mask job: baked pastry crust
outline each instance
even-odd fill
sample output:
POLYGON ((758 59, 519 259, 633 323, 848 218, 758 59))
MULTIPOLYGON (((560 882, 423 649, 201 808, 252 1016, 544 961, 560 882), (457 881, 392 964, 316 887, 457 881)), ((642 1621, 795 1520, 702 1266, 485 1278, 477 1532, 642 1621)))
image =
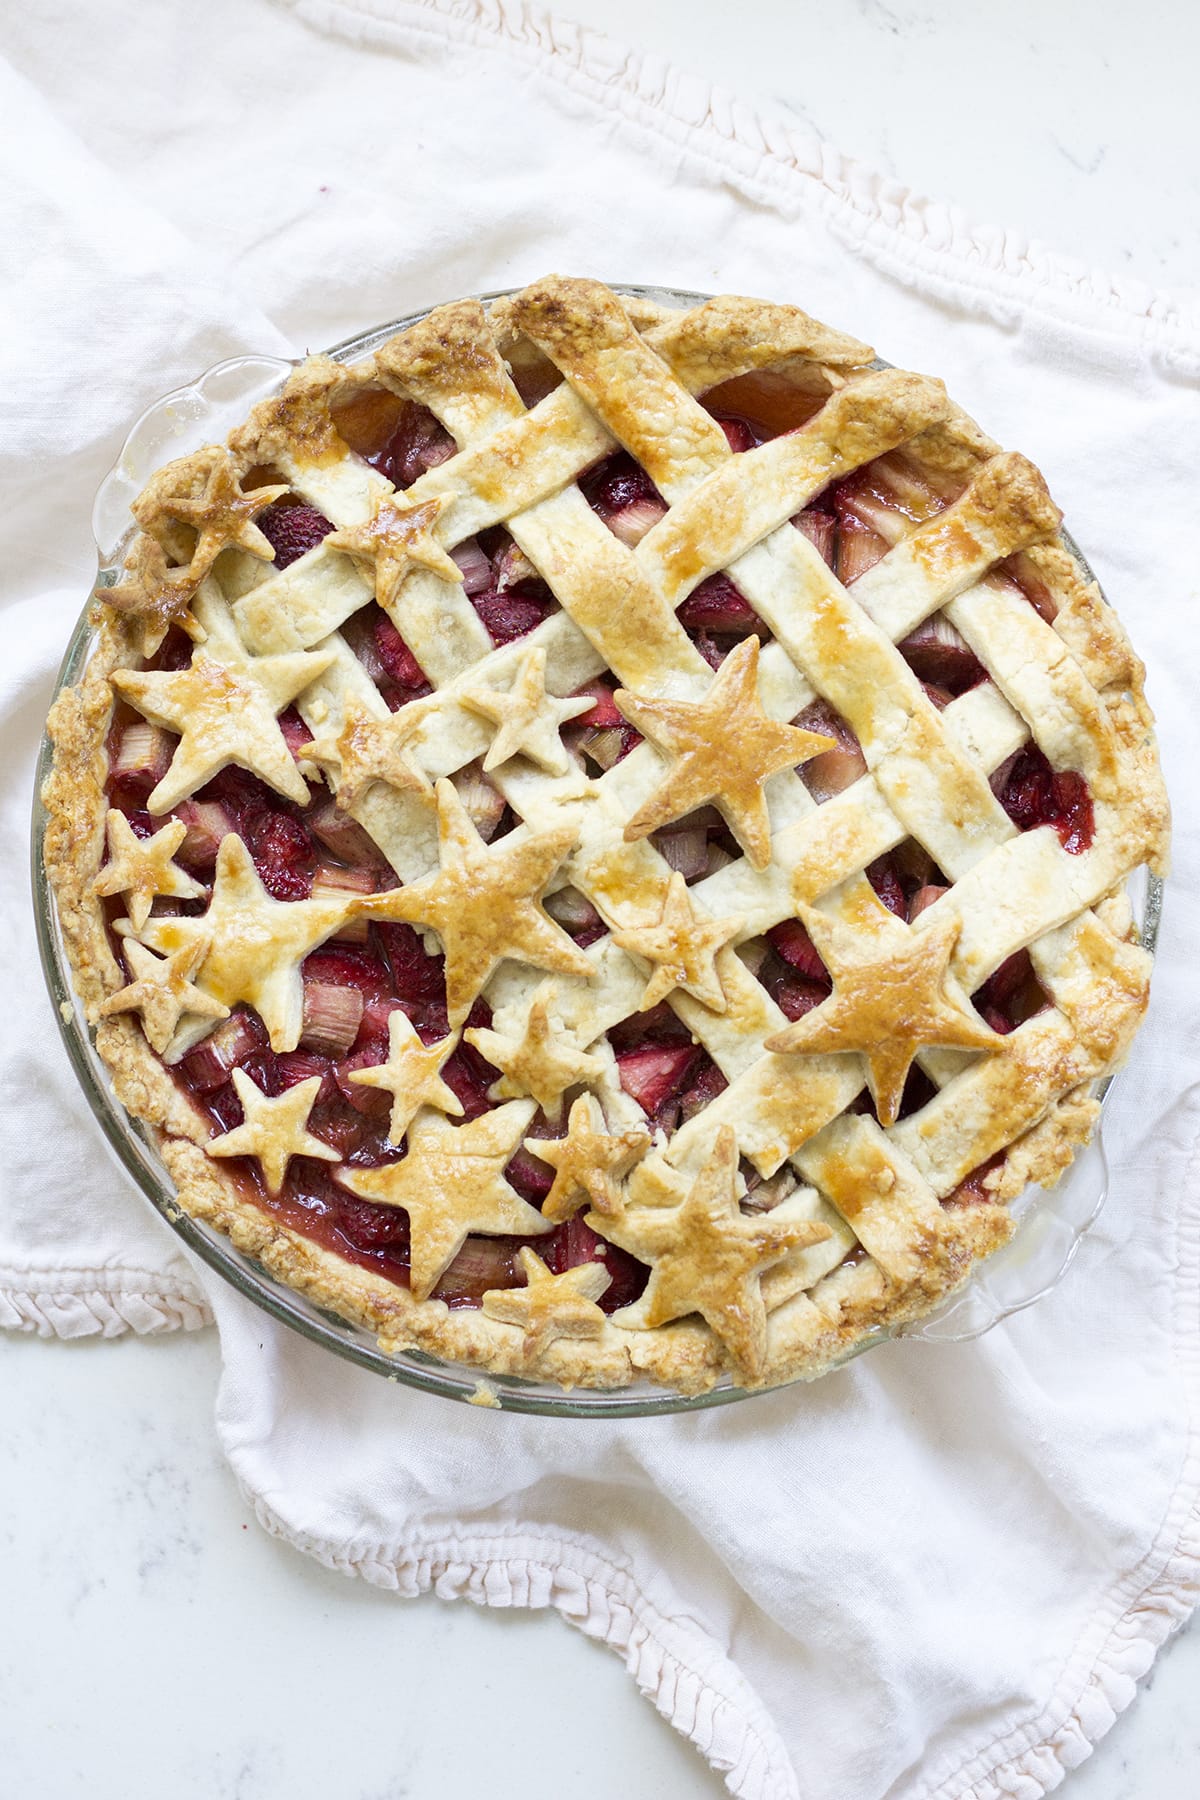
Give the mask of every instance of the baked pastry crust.
POLYGON ((94 648, 82 679, 54 702, 45 858, 77 987, 121 1103, 154 1128, 183 1211, 214 1226, 282 1281, 397 1347, 569 1386, 617 1387, 642 1377, 691 1394, 729 1374, 748 1387, 819 1375, 867 1337, 927 1313, 1012 1233, 1008 1204, 1030 1181, 1052 1185, 1095 1125, 1095 1086, 1121 1062, 1146 1007, 1149 969, 1122 895, 1132 869, 1164 867, 1169 818, 1139 664, 1119 622, 1058 536, 1059 516, 1035 467, 990 442, 930 378, 873 367, 871 350, 785 306, 727 296, 684 313, 619 298, 599 283, 550 276, 486 309, 472 300, 441 307, 352 368, 313 357, 230 438, 158 473, 134 508, 141 528, 119 587, 96 594, 94 648), (388 1090, 407 1158, 343 1178, 362 1197, 417 1193, 409 1158, 424 1158, 423 1211, 436 1220, 413 1245, 414 1292, 305 1236, 269 1205, 292 1155, 314 1154, 304 1104, 248 1099, 246 1124, 222 1135, 171 1069, 225 1009, 260 992, 221 936, 287 913, 289 951, 263 1012, 276 1050, 295 1047, 299 959, 347 919, 404 920, 437 935, 447 954, 450 1036, 425 1051, 399 1023, 372 1085, 388 1090), (113 693, 179 734, 160 814, 232 756, 289 795, 305 785, 271 721, 292 698, 316 739, 311 760, 390 863, 400 885, 370 898, 258 904, 246 846, 226 837, 215 906, 201 916, 146 913, 145 902, 188 895, 173 833, 140 859, 117 827, 138 911, 115 926, 135 944, 129 974, 153 981, 152 949, 167 958, 177 1008, 140 1017, 104 901, 124 878, 105 861, 113 693), (664 996, 728 1084, 665 1139, 621 1089, 606 1033, 664 996), (793 518, 829 485, 895 453, 941 497, 927 517, 877 519, 887 553, 846 587, 793 518), (448 552, 500 523, 559 602, 528 639, 494 648, 448 552), (339 410, 379 391, 429 411, 454 442, 401 496, 348 447, 339 410), (988 778, 1032 739, 1050 766, 1085 782, 1093 824, 1088 845, 1069 854, 1052 829, 1017 831, 988 778), (787 919, 805 919, 835 978, 831 1000, 789 1023, 741 951, 787 919), (607 1316, 595 1274, 551 1274, 536 1254, 553 1222, 586 1212, 590 1228, 649 1263, 645 1295, 607 1316), (375 597, 419 660, 433 693, 390 716, 341 631, 375 597), (575 480, 619 444, 635 458, 666 502, 657 523, 631 546, 595 515, 575 480), (651 739, 597 780, 562 745, 581 690, 607 669, 623 713, 651 739), (477 1309, 429 1297, 464 1233, 521 1234, 527 1287, 491 1290, 477 1309), (676 614, 700 582, 726 571, 767 628, 713 672, 676 614), (746 852, 688 889, 648 834, 712 800, 746 852), (936 615, 980 660, 989 678, 940 708, 895 647, 936 615), (460 1124, 439 1070, 482 991, 495 1020, 466 1034, 502 1070, 493 1112, 460 1124), (811 415, 739 456, 697 394, 737 396, 747 378, 811 415), (912 839, 947 877, 933 904, 905 923, 881 906, 864 871, 912 839), (866 772, 817 805, 795 770, 831 742, 801 717, 818 698, 852 728, 866 772), (968 1001, 1005 960, 1026 949, 1047 1004, 1000 1038, 968 1001), (334 524, 326 541, 276 573, 258 518, 289 489, 334 524), (504 1182, 506 1156, 539 1140, 534 1102, 562 1125, 551 1200, 540 1215, 504 1182), (447 777, 479 758, 521 823, 494 849, 485 848, 447 777), (547 888, 566 879, 592 903, 608 934, 582 951, 543 908, 547 888), (739 1205, 738 1160, 765 1182, 787 1172, 793 1190, 768 1211, 739 1205), (195 639, 190 672, 141 672, 174 623, 195 639), (934 1095, 897 1120, 902 1081, 915 1055, 934 1095), (264 1184, 228 1163, 255 1140, 266 1146, 264 1184), (888 982, 914 982, 922 995, 905 1032, 888 982), (187 984, 205 995, 207 1018, 187 1013, 187 984), (879 1116, 855 1109, 869 1077, 879 1116), (1019 556, 1026 591, 1004 576, 1019 556))

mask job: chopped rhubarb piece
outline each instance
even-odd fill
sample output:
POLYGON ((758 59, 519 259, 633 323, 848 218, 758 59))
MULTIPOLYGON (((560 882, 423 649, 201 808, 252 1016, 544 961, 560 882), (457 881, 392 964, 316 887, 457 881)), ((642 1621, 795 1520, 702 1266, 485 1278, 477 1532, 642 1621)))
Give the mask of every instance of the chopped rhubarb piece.
POLYGON ((392 433, 382 445, 364 454, 364 460, 398 488, 406 488, 430 468, 437 466, 455 453, 455 441, 427 408, 407 402, 392 433))
POLYGON ((425 681, 424 672, 387 613, 381 611, 374 624, 374 645, 381 664, 388 677, 401 687, 412 688, 422 686, 425 681))
POLYGON ((686 629, 724 633, 746 633, 761 627, 761 620, 731 579, 723 573, 716 573, 697 585, 678 609, 677 616, 686 629))
POLYGON ((1094 810, 1086 779, 1075 771, 1053 771, 1039 747, 1030 744, 1018 755, 998 796, 1002 806, 1019 830, 1026 831, 1046 824, 1054 827, 1065 850, 1072 854, 1080 854, 1090 847, 1094 832, 1094 810))
POLYGON ((306 981, 304 987, 303 1020, 300 1047, 336 1058, 345 1055, 357 1037, 363 1011, 363 996, 359 988, 338 986, 306 981))
POLYGON ((744 419, 727 415, 717 417, 716 422, 720 424, 731 450, 736 453, 742 453, 755 447, 758 440, 750 424, 744 419))
POLYGON ((719 670, 732 645, 728 639, 720 642, 708 632, 698 630, 694 637, 695 646, 702 656, 712 669, 719 670))
POLYGON ((301 971, 306 983, 357 989, 366 1003, 390 996, 388 972, 381 958, 371 949, 337 943, 328 942, 308 955, 301 971))
POLYGON ((511 1238, 497 1238, 470 1236, 441 1277, 433 1297, 444 1301, 451 1308, 479 1305, 486 1291, 519 1285, 518 1240, 511 1238))
POLYGON ((889 857, 880 857, 869 865, 866 871, 870 884, 885 907, 900 918, 907 919, 908 905, 903 885, 889 857))
POLYGON ((619 728, 623 721, 613 697, 614 690, 610 683, 600 680, 576 690, 574 698, 587 696, 593 698, 594 704, 588 712, 580 714, 574 722, 578 726, 592 729, 619 728))
POLYGON ((1030 557, 1023 553, 1017 553, 998 565, 986 579, 992 586, 1015 589, 1047 623, 1053 623, 1058 613, 1058 604, 1050 589, 1042 579, 1030 557))
POLYGON ((469 596, 486 590, 492 583, 492 565, 475 538, 468 538, 451 550, 451 557, 462 573, 464 590, 469 596))
POLYGON ((377 927, 391 970, 396 994, 405 1003, 418 1004, 445 999, 444 958, 426 951, 421 937, 412 926, 402 923, 380 923, 377 927))
POLYGON ((333 1099, 337 1092, 332 1065, 329 1058, 309 1049, 299 1049, 275 1056, 276 1077, 279 1089, 283 1091, 315 1076, 322 1082, 314 1103, 324 1103, 333 1099))
POLYGON ((778 955, 791 967, 807 979, 820 983, 828 983, 828 974, 804 925, 797 919, 786 919, 770 929, 766 935, 778 955))
POLYGON ((299 760, 313 741, 311 732, 294 707, 290 707, 278 716, 278 723, 288 749, 294 760, 299 760))
POLYGON ((789 1021, 796 1021, 821 1004, 829 997, 830 987, 787 972, 768 984, 768 988, 780 1009, 789 1021))
POLYGON ((708 840, 706 830, 702 829, 663 830, 655 834, 653 841, 668 866, 683 875, 686 882, 694 881, 706 872, 708 859, 708 840))
POLYGON ((256 1016, 237 1010, 195 1048, 182 1058, 178 1068, 190 1087, 201 1093, 208 1093, 226 1082, 232 1069, 240 1066, 266 1046, 266 1035, 256 1016))
POLYGON ((387 1056, 387 1038, 363 1045, 338 1061, 333 1071, 333 1078, 341 1098, 359 1115, 379 1117, 390 1115, 392 1097, 386 1090, 364 1085, 353 1080, 352 1076, 361 1069, 378 1066, 387 1056))
POLYGON ((647 497, 630 503, 607 516, 606 522, 613 533, 630 548, 635 548, 647 534, 666 514, 667 508, 664 502, 647 497))
POLYGON ((176 741, 172 734, 143 720, 135 720, 122 731, 111 764, 110 779, 112 786, 126 802, 144 800, 167 772, 171 763, 176 741))
POLYGON ((191 800, 182 802, 177 809, 177 815, 187 826, 186 834, 177 853, 176 860, 195 874, 212 872, 221 841, 234 829, 233 815, 221 802, 191 800))
POLYGON ((472 602, 496 645, 502 645, 525 636, 539 625, 552 609, 552 603, 510 590, 502 594, 491 590, 471 596, 472 602))
POLYGON ((711 1059, 706 1058, 698 1072, 694 1067, 690 1074, 689 1083, 681 1098, 681 1118, 686 1121, 701 1111, 728 1086, 727 1079, 711 1059))
POLYGON ((571 886, 565 886, 546 898, 545 905, 547 912, 572 936, 590 929, 597 923, 602 924, 600 916, 587 898, 577 889, 571 886))
MULTIPOLYGON (((356 895, 365 896, 376 891, 377 873, 374 869, 322 862, 318 864, 313 874, 311 892, 312 898, 336 898, 356 895)), ((369 940, 369 921, 365 918, 347 920, 336 933, 336 941, 366 944, 369 940)))
POLYGON ((487 843, 496 835, 505 807, 504 798, 484 773, 480 762, 474 761, 455 773, 452 780, 459 798, 481 838, 487 843))
POLYGON ((651 1045, 627 1051, 616 1058, 620 1081, 624 1090, 638 1101, 647 1115, 652 1116, 667 1102, 679 1093, 696 1054, 694 1046, 651 1045))
POLYGON ((917 889, 909 903, 908 910, 908 918, 910 923, 948 891, 948 887, 938 884, 926 884, 917 889))
POLYGON ((810 540, 828 566, 832 569, 835 564, 837 528, 835 518, 827 512, 813 508, 807 508, 792 518, 791 523, 810 540))
POLYGON ((953 625, 940 613, 930 617, 897 646, 920 681, 939 685, 955 698, 987 678, 986 670, 953 625))
POLYGON ((290 815, 279 811, 273 811, 246 822, 247 843, 265 889, 277 900, 290 901, 305 899, 310 896, 314 853, 312 841, 304 825, 290 815))
POLYGON ((922 681, 921 686, 926 697, 939 712, 944 710, 956 697, 947 689, 922 681))
POLYGON ((800 766, 799 772, 812 797, 820 803, 845 790, 866 773, 867 765, 859 742, 845 720, 823 700, 809 705, 793 720, 794 724, 807 730, 829 736, 835 740, 833 747, 800 766))
POLYGON ((588 727, 576 732, 567 727, 567 737, 576 750, 603 772, 613 767, 621 758, 623 751, 623 725, 616 723, 610 726, 588 727))
POLYGON ((275 550, 274 569, 280 571, 289 567, 317 546, 334 528, 332 522, 312 506, 284 497, 268 506, 254 521, 275 550))
POLYGON ((318 803, 313 809, 305 813, 305 820, 309 830, 325 849, 347 862, 362 863, 379 861, 379 854, 367 832, 348 815, 338 810, 333 801, 329 799, 318 803))
POLYGON ((1014 1022, 1004 1010, 989 1001, 977 1002, 977 1009, 988 1025, 1000 1035, 1007 1035, 1015 1028, 1014 1022))
POLYGON ((522 1148, 518 1148, 505 1169, 505 1178, 526 1199, 536 1205, 550 1192, 555 1172, 545 1163, 522 1148))
POLYGON ((888 547, 886 540, 863 524, 852 514, 847 514, 839 520, 837 550, 835 566, 838 577, 845 586, 849 587, 886 555, 888 547))
POLYGON ((585 481, 591 506, 603 515, 616 512, 627 506, 648 499, 662 503, 662 498, 650 477, 626 452, 618 451, 605 460, 585 481))
POLYGON ((537 569, 515 542, 507 538, 491 558, 492 578, 490 584, 496 593, 501 594, 523 583, 539 580, 537 569))

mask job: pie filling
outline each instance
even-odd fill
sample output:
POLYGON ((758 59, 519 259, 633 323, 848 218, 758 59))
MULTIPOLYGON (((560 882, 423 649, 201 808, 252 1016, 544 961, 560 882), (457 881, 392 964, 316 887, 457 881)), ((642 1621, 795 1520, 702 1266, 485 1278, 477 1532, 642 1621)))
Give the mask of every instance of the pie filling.
MULTIPOLYGON (((174 1077, 218 1133, 232 1132, 244 1118, 232 1075, 240 1069, 269 1098, 314 1077, 320 1079, 307 1129, 341 1161, 295 1155, 277 1192, 270 1190, 254 1157, 225 1163, 254 1202, 315 1242, 404 1286, 409 1282, 409 1222, 404 1209, 360 1199, 340 1184, 343 1169, 374 1169, 404 1158, 407 1140, 389 1141, 390 1095, 350 1078, 387 1060, 390 1016, 403 1011, 426 1046, 450 1031, 443 959, 434 936, 407 925, 359 918, 311 953, 303 964, 304 1026, 297 1049, 277 1054, 257 1013, 241 1004, 173 1067, 174 1077)), ((363 828, 337 806, 313 762, 303 767, 310 799, 300 806, 232 763, 169 813, 149 814, 146 799, 168 769, 177 738, 118 700, 109 737, 109 801, 143 840, 174 816, 187 828, 175 860, 202 889, 195 897, 154 901, 154 916, 205 912, 220 844, 230 832, 243 839, 267 893, 283 903, 336 894, 367 895, 396 887, 396 878, 363 828)), ((898 451, 833 484, 793 519, 844 585, 852 587, 905 533, 950 505, 956 489, 939 490, 898 451)), ((669 1135, 723 1092, 726 1078, 666 1001, 626 1019, 608 1033, 623 1088, 643 1109, 650 1129, 669 1135)), ((522 1283, 518 1251, 529 1242, 553 1273, 600 1260, 612 1280, 598 1302, 610 1314, 638 1298, 649 1269, 576 1216, 537 1238, 470 1235, 433 1292, 452 1307, 478 1307, 484 1292, 522 1283)), ((551 590, 501 526, 453 549, 467 594, 496 646, 525 637, 558 607, 551 590)), ((453 441, 430 411, 369 388, 336 416, 350 447, 401 490, 455 453, 453 441)), ((1081 774, 1053 769, 1031 742, 991 774, 992 790, 1019 832, 1051 828, 1069 854, 1087 850, 1094 832, 1091 795, 1081 774)), ((831 978, 804 924, 794 917, 739 945, 739 955, 789 1021, 799 1021, 831 996, 831 978)), ((343 626, 343 635, 393 713, 432 692, 424 672, 383 608, 371 601, 343 626)), ((579 479, 591 508, 626 545, 635 546, 668 510, 650 477, 623 449, 607 456, 579 479)), ((689 637, 714 670, 751 634, 764 644, 772 635, 728 574, 701 580, 677 610, 689 637)), ((950 620, 937 612, 897 646, 934 706, 941 709, 989 678, 950 620)), ((608 671, 579 692, 593 703, 563 726, 562 742, 592 777, 609 770, 642 740, 613 699, 619 681, 608 671)), ((689 887, 743 855, 721 813, 707 806, 652 833, 657 850, 689 887)), ((867 877, 882 906, 909 923, 951 886, 929 854, 911 838, 868 866, 867 877)), ((868 772, 862 749, 845 720, 818 698, 793 723, 834 741, 797 771, 818 804, 841 793, 868 772)), ((803 423, 803 413, 781 409, 769 384, 746 378, 708 396, 735 453, 803 423)), ((1006 1034, 1049 1004, 1025 950, 1004 962, 972 996, 975 1009, 995 1033, 1006 1034)), ((256 518, 282 571, 317 546, 334 526, 300 496, 288 491, 256 518)), ((440 1070, 467 1123, 494 1108, 499 1071, 463 1037, 440 1070)), ((518 821, 477 761, 452 777, 460 799, 483 841, 500 842, 518 821)), ((568 886, 548 895, 545 909, 581 949, 604 937, 607 928, 585 895, 568 886)), ((1054 619, 1054 602, 1029 560, 1018 554, 985 579, 1015 591, 1046 620, 1054 619)), ((537 1209, 551 1189, 553 1169, 521 1146, 503 1171, 513 1190, 537 1209)), ((797 1182, 788 1168, 766 1181, 743 1159, 744 1213, 770 1211, 797 1182)), ((186 669, 195 645, 175 626, 146 668, 186 669)), ((924 1106, 937 1091, 915 1063, 904 1086, 900 1118, 924 1106)), ((1003 1157, 972 1172, 943 1205, 988 1203, 983 1178, 1003 1157)), ((311 734, 291 707, 279 719, 292 758, 300 763, 311 734)), ((551 1140, 565 1133, 566 1106, 557 1122, 535 1113, 526 1136, 551 1140)), ((124 955, 113 925, 125 908, 116 896, 104 902, 115 954, 124 955)), ((490 1028, 492 1012, 481 997, 470 1010, 466 1028, 490 1028)), ((278 477, 262 468, 246 478, 246 489, 278 477)), ((874 1111, 866 1087, 850 1110, 874 1111)))

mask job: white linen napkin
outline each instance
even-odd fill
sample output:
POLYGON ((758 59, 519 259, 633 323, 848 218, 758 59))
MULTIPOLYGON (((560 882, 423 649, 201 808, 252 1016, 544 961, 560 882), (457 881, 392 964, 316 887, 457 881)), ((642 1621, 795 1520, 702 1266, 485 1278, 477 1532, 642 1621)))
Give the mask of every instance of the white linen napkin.
POLYGON ((263 1524, 324 1561, 408 1595, 427 1589, 492 1605, 550 1606, 621 1654, 638 1684, 745 1797, 923 1800, 1040 1795, 1089 1752, 1197 1596, 1200 1577, 1200 1028, 1198 844, 1194 510, 1200 317, 1151 290, 1102 278, 1008 234, 986 234, 848 163, 802 130, 758 118, 707 85, 525 9, 472 0, 214 1, 195 9, 130 9, 128 31, 91 32, 83 0, 68 0, 49 29, 30 13, 6 21, 3 241, 19 251, 4 307, 0 467, 5 479, 0 597, 8 627, 0 690, 4 745, 0 977, 9 1000, 0 1073, 0 1323, 66 1335, 218 1322, 224 1359, 217 1428, 263 1524), (552 269, 786 298, 871 341, 893 362, 934 370, 993 434, 1037 459, 1146 659, 1176 811, 1176 852, 1149 1021, 1105 1115, 1113 1172, 1109 1204, 1058 1292, 972 1346, 888 1345, 822 1382, 698 1416, 610 1423, 523 1420, 425 1398, 352 1369, 272 1323, 186 1257, 106 1154, 64 1059, 39 981, 23 868, 34 752, 61 647, 91 581, 89 497, 146 401, 232 351, 316 347, 435 299, 520 282, 552 269), (88 36, 88 57, 61 56, 70 32, 88 36))

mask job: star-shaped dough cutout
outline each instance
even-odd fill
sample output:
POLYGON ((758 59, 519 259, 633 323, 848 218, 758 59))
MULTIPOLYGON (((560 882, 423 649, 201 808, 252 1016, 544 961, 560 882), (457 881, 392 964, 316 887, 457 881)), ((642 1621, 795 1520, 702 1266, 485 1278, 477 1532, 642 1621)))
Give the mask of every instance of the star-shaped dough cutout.
POLYGON ((322 1081, 319 1075, 308 1078, 273 1098, 266 1096, 242 1069, 235 1068, 231 1076, 244 1113, 244 1124, 210 1140, 205 1146, 208 1156, 220 1158, 243 1156, 258 1158, 268 1192, 274 1196, 280 1191, 291 1158, 300 1156, 335 1162, 341 1161, 338 1151, 307 1131, 307 1123, 322 1081))
POLYGON ((781 1053, 860 1051, 866 1060, 870 1087, 880 1123, 887 1126, 896 1122, 906 1079, 918 1049, 923 1046, 987 1050, 1002 1049, 1004 1039, 946 993, 945 981, 961 923, 953 918, 908 934, 908 942, 899 948, 888 948, 866 960, 856 959, 833 920, 808 905, 797 909, 834 983, 828 1000, 766 1041, 766 1048, 781 1053))
POLYGON ((486 1291, 482 1297, 482 1310, 486 1317, 524 1328, 524 1349, 527 1354, 536 1355, 557 1339, 594 1340, 602 1334, 606 1316, 596 1303, 612 1281, 602 1261, 587 1262, 554 1275, 532 1249, 524 1245, 517 1255, 526 1276, 525 1287, 486 1291))
POLYGON ((526 1027, 520 1036, 501 1034, 492 1029, 470 1028, 463 1035, 491 1064, 502 1071, 501 1079, 490 1091, 492 1097, 503 1099, 532 1096, 550 1121, 557 1121, 562 1112, 562 1095, 570 1087, 598 1079, 605 1069, 602 1060, 577 1048, 567 1033, 551 1024, 550 1007, 555 993, 552 985, 535 995, 526 1027))
POLYGON ((342 730, 335 736, 322 736, 308 745, 306 755, 309 760, 336 769, 336 803, 342 811, 352 808, 370 785, 380 781, 403 793, 410 793, 433 804, 433 786, 424 770, 415 762, 410 746, 418 734, 426 714, 419 700, 384 718, 376 718, 352 703, 346 708, 342 730))
POLYGON ((280 793, 302 805, 308 802, 308 787, 289 751, 276 716, 331 665, 334 650, 253 656, 242 646, 223 603, 201 595, 195 606, 206 640, 194 650, 189 667, 178 672, 115 670, 110 678, 113 687, 151 722, 181 736, 168 771, 149 796, 146 807, 153 815, 167 812, 231 763, 254 773, 280 793))
POLYGON ((440 1069, 457 1044, 457 1033, 452 1033, 426 1048, 406 1014, 397 1008, 389 1016, 389 1053, 386 1062, 353 1071, 349 1078, 356 1084, 389 1092, 394 1096, 389 1131, 389 1140, 398 1145, 419 1108, 426 1105, 459 1118, 463 1112, 461 1101, 440 1077, 440 1069))
POLYGON ((171 860, 184 840, 187 828, 182 820, 172 819, 149 839, 138 839, 124 813, 111 808, 105 817, 109 861, 93 884, 93 892, 99 897, 128 894, 127 913, 135 931, 142 930, 156 897, 197 898, 205 889, 171 860))
MULTIPOLYGON (((208 572, 222 550, 236 546, 264 560, 274 559, 274 547, 253 521, 260 512, 289 491, 287 484, 263 486, 246 493, 242 490, 238 468, 228 451, 206 452, 210 465, 203 489, 199 494, 171 493, 168 488, 155 494, 155 512, 194 528, 197 537, 188 573, 196 581, 208 572)), ((182 474, 192 459, 184 459, 179 466, 182 474)))
POLYGON ((577 840, 573 823, 544 833, 515 833, 490 849, 480 837, 450 781, 443 779, 437 785, 440 869, 408 886, 364 899, 360 905, 367 916, 425 926, 437 933, 445 949, 448 1015, 451 1028, 461 1025, 494 969, 507 957, 549 970, 593 978, 593 966, 563 930, 551 920, 538 902, 544 888, 577 840))
POLYGON ((131 1011, 141 1012, 145 1038, 161 1056, 167 1049, 182 1017, 218 1021, 229 1016, 230 1008, 212 995, 197 988, 190 980, 203 956, 206 944, 202 936, 163 957, 156 956, 130 935, 123 938, 123 952, 135 979, 103 1002, 98 1010, 101 1018, 131 1011))
POLYGON ((434 526, 446 504, 446 496, 438 496, 410 505, 399 497, 380 492, 376 495, 371 517, 361 524, 333 531, 323 540, 326 546, 374 564, 377 601, 386 608, 394 602, 406 572, 413 566, 423 567, 447 581, 462 583, 462 572, 433 534, 434 526))
POLYGON ((554 776, 567 773, 572 764, 559 734, 563 723, 591 709, 595 699, 589 696, 561 699, 548 693, 545 686, 546 650, 534 647, 525 652, 511 686, 505 693, 489 686, 466 687, 458 694, 462 704, 499 725, 482 765, 486 773, 520 753, 554 776))
POLYGON ((726 1348, 740 1377, 752 1381, 763 1371, 766 1348, 766 1311, 760 1288, 760 1275, 792 1250, 822 1241, 830 1235, 829 1227, 808 1221, 777 1221, 771 1213, 750 1217, 740 1211, 737 1192, 738 1154, 734 1129, 725 1125, 718 1131, 711 1154, 678 1207, 625 1210, 617 1218, 588 1215, 588 1225, 651 1267, 651 1276, 638 1306, 639 1322, 649 1329, 699 1312, 726 1348))
MULTIPOLYGON (((295 1049, 302 1030, 303 990, 300 966, 307 955, 363 907, 361 895, 282 902, 267 894, 243 839, 231 833, 223 839, 217 857, 214 885, 208 911, 201 917, 150 917, 141 935, 154 949, 169 953, 202 946, 195 977, 199 988, 228 1008, 242 1001, 258 1011, 276 1053, 295 1049)), ((180 1054, 191 1045, 172 1046, 180 1054)))
POLYGON ((550 1221, 518 1195, 502 1175, 534 1112, 533 1103, 517 1101, 491 1111, 462 1126, 451 1126, 445 1118, 428 1111, 415 1117, 408 1132, 408 1152, 402 1160, 373 1169, 345 1171, 338 1177, 344 1187, 364 1200, 404 1209, 410 1221, 410 1289, 415 1300, 426 1300, 470 1233, 534 1236, 553 1229, 550 1221))
POLYGON ((141 633, 140 650, 146 658, 154 654, 172 624, 178 624, 191 636, 202 636, 202 631, 189 609, 198 584, 185 567, 169 567, 163 546, 148 534, 140 533, 125 561, 122 579, 109 587, 97 590, 97 597, 116 612, 136 623, 141 633))
POLYGON ((735 647, 722 663, 703 702, 648 700, 618 689, 613 698, 623 715, 649 739, 676 759, 660 785, 631 817, 623 835, 632 842, 704 805, 714 803, 755 867, 763 870, 770 862, 770 822, 761 784, 773 774, 806 761, 833 747, 831 738, 776 721, 764 712, 758 690, 759 639, 751 636, 735 647))
POLYGON ((554 1182, 542 1205, 543 1216, 557 1222, 573 1217, 584 1206, 590 1205, 594 1212, 606 1218, 616 1215, 622 1203, 618 1183, 648 1151, 651 1141, 648 1131, 640 1127, 617 1134, 606 1134, 601 1109, 593 1094, 579 1095, 569 1111, 567 1136, 557 1139, 525 1139, 525 1149, 555 1169, 554 1182))
POLYGON ((736 936, 744 923, 741 915, 716 919, 696 915, 683 875, 676 870, 671 877, 660 916, 655 925, 615 930, 611 933, 613 943, 654 965, 654 971, 640 1003, 640 1011, 649 1010, 679 986, 717 1014, 726 1011, 727 1001, 716 964, 716 953, 736 936))

